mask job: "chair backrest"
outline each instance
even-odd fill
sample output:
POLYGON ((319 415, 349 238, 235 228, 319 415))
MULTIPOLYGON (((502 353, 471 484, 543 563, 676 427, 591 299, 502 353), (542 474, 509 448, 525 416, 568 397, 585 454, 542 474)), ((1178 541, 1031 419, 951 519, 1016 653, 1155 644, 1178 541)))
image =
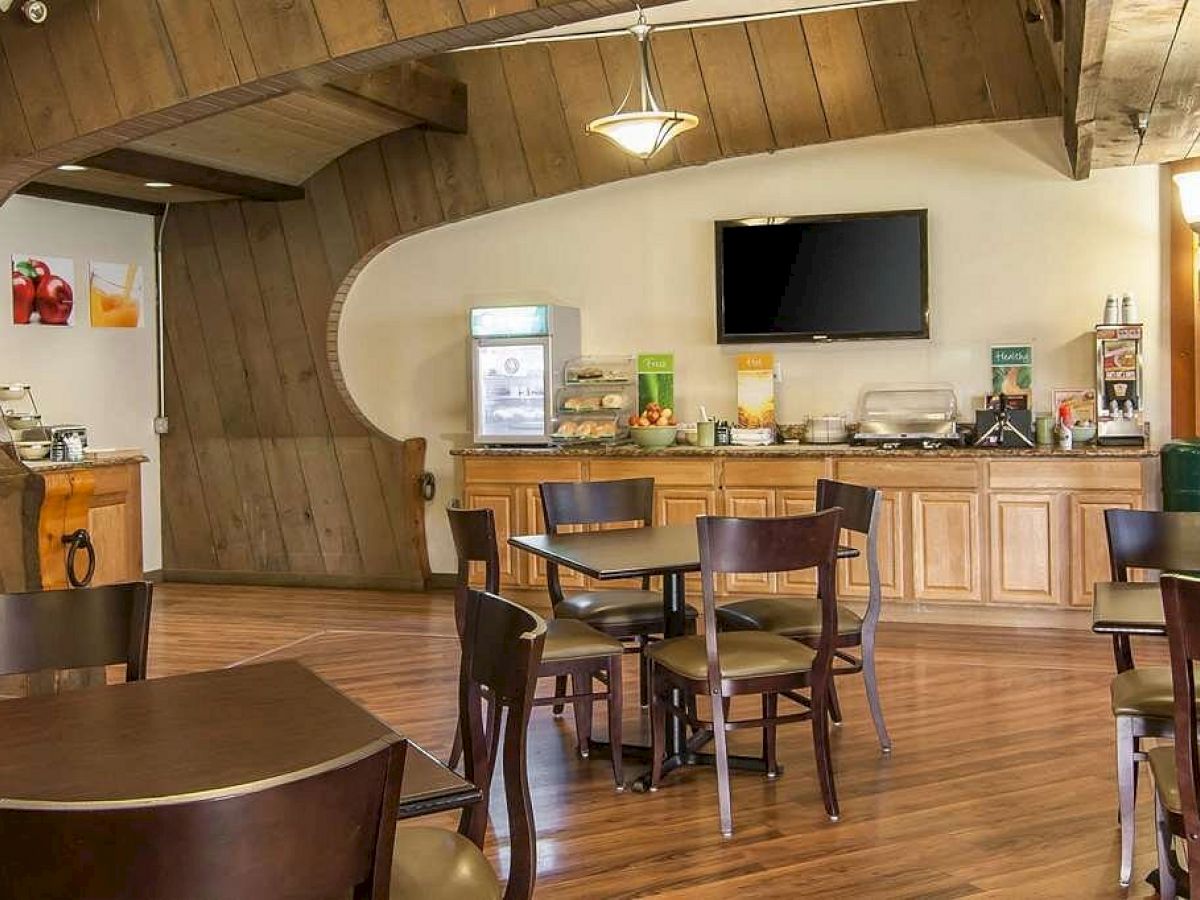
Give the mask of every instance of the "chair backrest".
POLYGON ((0 595, 0 675, 23 674, 53 669, 67 669, 126 664, 126 681, 145 679, 152 594, 150 582, 134 582, 108 586, 0 595))
POLYGON ((469 568, 471 562, 482 562, 485 568, 485 590, 495 594, 499 589, 500 570, 498 544, 494 513, 491 508, 469 509, 448 507, 447 514, 458 561, 457 585, 463 589, 469 585, 469 568))
POLYGON ((397 737, 308 771, 299 779, 261 782, 222 797, 189 797, 104 808, 0 808, 0 828, 6 839, 0 846, 0 896, 64 900, 86 897, 95 900, 207 900, 218 897, 253 897, 262 900, 324 900, 329 897, 382 898, 388 895, 396 814, 407 742, 397 737))
POLYGON ((816 567, 818 571, 818 590, 822 625, 813 672, 827 676, 831 665, 837 634, 837 607, 835 568, 841 509, 835 508, 803 516, 764 518, 718 517, 700 516, 697 520, 710 692, 719 691, 720 686, 715 604, 715 580, 719 573, 758 573, 785 572, 816 567))
POLYGON ((879 565, 878 546, 879 529, 883 506, 883 494, 879 489, 825 479, 817 479, 816 508, 818 512, 837 507, 842 509, 841 528, 865 535, 866 543, 864 554, 868 575, 868 600, 864 615, 865 627, 870 628, 879 620, 881 613, 882 589, 879 565))
MULTIPOLYGON (((546 533, 555 535, 562 526, 636 523, 646 527, 652 526, 654 505, 654 478, 634 478, 620 480, 585 482, 544 482, 539 485, 546 533)), ((558 566, 547 562, 548 591, 554 603, 562 602, 563 598, 558 566)), ((649 578, 643 580, 643 589, 649 589, 649 578)))
POLYGON ((1113 581, 1128 581, 1128 568, 1139 568, 1181 572, 1200 572, 1200 512, 1167 512, 1144 510, 1109 509, 1104 512, 1113 581))
POLYGON ((493 593, 459 588, 459 603, 465 612, 459 690, 460 729, 462 734, 466 778, 481 788, 484 800, 464 813, 459 830, 481 847, 487 826, 489 792, 499 754, 500 739, 503 733, 503 776, 509 828, 510 858, 505 900, 527 900, 532 896, 536 873, 536 838, 526 762, 527 733, 547 625, 538 615, 493 593), (490 718, 485 727, 482 698, 487 690, 490 718))
POLYGON ((1200 871, 1200 753, 1197 746, 1197 722, 1194 663, 1200 656, 1200 579, 1190 576, 1166 575, 1160 580, 1169 646, 1174 701, 1175 751, 1178 784, 1188 845, 1189 871, 1200 871))

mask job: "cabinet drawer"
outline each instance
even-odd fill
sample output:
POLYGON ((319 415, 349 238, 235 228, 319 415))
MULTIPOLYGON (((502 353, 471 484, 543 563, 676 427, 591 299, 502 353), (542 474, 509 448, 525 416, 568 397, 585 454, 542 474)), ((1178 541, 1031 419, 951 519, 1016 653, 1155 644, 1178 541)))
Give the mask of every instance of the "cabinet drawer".
POLYGON ((1116 491, 1140 491, 1142 487, 1142 465, 1139 461, 1087 458, 1071 460, 1020 459, 989 462, 990 486, 995 489, 1027 488, 1037 490, 1052 488, 1116 491))
POLYGON ((710 487, 715 483, 715 468, 712 461, 671 459, 652 460, 640 459, 619 459, 615 460, 591 460, 589 480, 596 481, 651 477, 660 485, 694 485, 710 487))
POLYGON ((973 461, 947 459, 939 460, 880 460, 845 459, 837 461, 836 468, 838 480, 861 485, 883 488, 954 489, 969 489, 978 487, 981 481, 978 465, 973 461))
POLYGON ((467 458, 463 460, 463 475, 465 484, 486 483, 511 484, 537 484, 544 481, 582 481, 582 460, 549 459, 534 457, 511 457, 506 458, 467 458))
POLYGON ((816 480, 826 475, 826 460, 822 456, 812 459, 765 460, 725 461, 723 484, 728 487, 759 487, 804 488, 815 490, 816 480))

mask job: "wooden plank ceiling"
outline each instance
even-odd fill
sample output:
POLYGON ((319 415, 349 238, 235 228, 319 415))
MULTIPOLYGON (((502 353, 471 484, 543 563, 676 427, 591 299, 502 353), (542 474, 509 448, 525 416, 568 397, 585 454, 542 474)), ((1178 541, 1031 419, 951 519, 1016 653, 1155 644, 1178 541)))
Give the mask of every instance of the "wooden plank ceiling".
POLYGON ((1180 160, 1200 156, 1200 104, 1196 88, 1200 85, 1200 3, 1187 0, 1081 0, 1067 6, 1066 29, 1067 78, 1080 84, 1078 113, 1068 117, 1066 139, 1077 177, 1085 177, 1091 169, 1180 160))
MULTIPOLYGON (((226 202, 183 205, 168 216, 165 277, 170 433, 161 439, 166 568, 193 577, 283 579, 288 572, 317 583, 419 583, 421 503, 411 493, 421 469, 419 442, 384 439, 360 418, 340 381, 336 357, 337 320, 347 275, 384 242, 461 218, 651 171, 743 154, 931 125, 1054 114, 1060 94, 1043 25, 1026 22, 1021 0, 921 0, 917 3, 658 34, 654 50, 669 102, 700 114, 702 124, 648 164, 629 159, 602 140, 584 135, 584 122, 614 109, 632 76, 632 46, 621 40, 542 44, 455 54, 436 61, 439 69, 469 85, 469 127, 466 135, 409 128, 361 144, 307 180, 305 200, 279 203, 226 202)), ((444 486, 431 514, 449 499, 444 486)))

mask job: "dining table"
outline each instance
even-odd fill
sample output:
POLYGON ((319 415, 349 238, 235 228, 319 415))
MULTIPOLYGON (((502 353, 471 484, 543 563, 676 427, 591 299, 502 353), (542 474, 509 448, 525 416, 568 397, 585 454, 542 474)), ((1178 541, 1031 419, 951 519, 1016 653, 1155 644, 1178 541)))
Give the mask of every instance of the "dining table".
MULTIPOLYGON (((548 534, 534 534, 509 537, 509 545, 601 582, 632 578, 661 577, 665 638, 682 636, 686 632, 685 575, 700 571, 700 554, 696 524, 687 524, 548 534)), ((665 729, 663 775, 686 765, 715 765, 715 755, 700 750, 713 739, 711 729, 698 729, 688 738, 685 719, 671 712, 665 729)), ((761 772, 767 772, 765 760, 757 756, 729 755, 730 768, 761 772)), ((622 750, 631 757, 649 760, 651 749, 645 745, 625 743, 622 750)), ((633 781, 634 791, 645 791, 649 785, 648 773, 633 781)), ((593 740, 590 749, 603 754, 610 751, 606 742, 593 740)), ((849 547, 839 547, 838 558, 856 556, 859 551, 849 547)), ((682 694, 675 688, 672 699, 674 710, 683 708, 682 694)))
POLYGON ((1166 627, 1160 587, 1157 580, 1147 581, 1117 581, 1099 582, 1094 585, 1092 612, 1092 629, 1094 633, 1108 635, 1112 638, 1117 671, 1122 672, 1134 668, 1131 640, 1134 636, 1154 637, 1166 637, 1166 627))
MULTIPOLYGON (((133 806, 186 796, 197 799, 223 796, 246 786, 292 777, 381 741, 397 739, 395 731, 300 663, 287 660, 90 688, 0 702, 0 808, 133 806)), ((397 818, 407 818, 466 807, 480 801, 482 792, 408 741, 397 818)))

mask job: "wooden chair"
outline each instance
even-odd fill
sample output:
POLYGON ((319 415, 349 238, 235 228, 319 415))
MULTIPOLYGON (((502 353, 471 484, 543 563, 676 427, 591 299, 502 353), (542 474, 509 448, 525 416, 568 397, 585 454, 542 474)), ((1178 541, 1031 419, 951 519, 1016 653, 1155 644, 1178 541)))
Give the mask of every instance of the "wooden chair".
POLYGON ((314 768, 298 779, 260 781, 217 797, 202 795, 111 806, 69 803, 20 810, 18 802, 0 809, 0 828, 6 836, 0 850, 0 896, 63 900, 210 900, 214 898, 258 898, 262 900, 325 900, 330 897, 385 898, 388 894, 396 816, 406 742, 398 738, 363 756, 353 754, 314 768))
POLYGON ((721 833, 727 836, 733 834, 726 732, 746 728, 761 728, 768 778, 777 776, 776 729, 779 724, 811 719, 818 774, 827 815, 835 822, 839 816, 829 742, 828 706, 838 628, 838 608, 834 575, 841 510, 836 508, 805 516, 757 519, 751 518, 700 517, 697 521, 701 562, 705 628, 703 635, 688 635, 656 642, 648 647, 652 733, 651 790, 660 782, 667 711, 686 720, 696 730, 711 728, 715 743, 721 833), (717 632, 714 582, 719 573, 760 573, 792 571, 818 567, 821 625, 814 649, 803 642, 765 631, 717 632), (731 697, 756 693, 762 696, 762 718, 739 721, 730 720, 731 697), (712 722, 702 721, 687 705, 677 706, 669 697, 675 687, 687 697, 704 694, 711 700, 712 722), (780 715, 776 706, 781 695, 805 708, 799 713, 780 715), (797 692, 809 688, 808 698, 797 692))
MULTIPOLYGON (((537 672, 538 677, 555 677, 556 688, 553 696, 534 699, 534 706, 572 704, 575 714, 578 750, 587 759, 592 731, 593 700, 604 700, 607 704, 613 774, 618 791, 624 789, 622 757, 622 660, 624 649, 620 641, 577 620, 555 619, 548 622, 542 655, 537 672), (592 691, 594 679, 608 685, 605 693, 592 691), (569 693, 565 683, 568 676, 572 679, 569 693)), ((486 590, 495 594, 499 584, 499 552, 493 511, 487 508, 470 510, 451 507, 447 511, 458 560, 458 588, 468 587, 471 562, 484 563, 486 590)), ((456 732, 449 762, 451 768, 457 767, 461 749, 461 732, 456 732)), ((466 622, 461 609, 456 611, 460 634, 466 622)))
MULTIPOLYGON (((821 511, 837 507, 842 509, 841 528, 865 535, 869 589, 867 606, 862 616, 843 604, 838 605, 838 625, 835 655, 834 677, 862 672, 870 710, 882 751, 888 753, 892 748, 880 704, 875 663, 876 632, 881 613, 881 584, 878 557, 878 534, 883 494, 877 489, 823 479, 817 481, 816 510, 821 511), (861 647, 861 659, 849 654, 844 648, 861 647)), ((770 597, 735 601, 716 608, 718 627, 723 630, 756 630, 772 632, 811 644, 821 633, 821 603, 818 599, 770 597)), ((831 690, 830 709, 832 720, 839 724, 842 718, 835 687, 831 690)), ((860 555, 856 548, 840 547, 837 558, 850 558, 860 555)))
POLYGON ((537 615, 494 594, 460 587, 455 596, 463 614, 462 651, 459 685, 459 719, 465 754, 465 777, 481 788, 484 800, 464 812, 457 833, 429 827, 399 828, 396 833, 390 896, 426 900, 462 900, 466 898, 526 900, 532 896, 536 875, 536 838, 526 762, 527 733, 547 624, 537 615), (488 821, 488 799, 503 734, 503 776, 510 847, 509 878, 502 892, 499 879, 481 850, 488 821), (490 701, 485 728, 482 700, 486 694, 490 701))
POLYGON ((1200 579, 1190 576, 1164 575, 1161 584, 1170 653, 1170 668, 1172 679, 1172 717, 1175 735, 1186 736, 1170 745, 1157 746, 1148 752, 1149 764, 1154 778, 1160 893, 1163 898, 1176 898, 1180 887, 1188 883, 1188 872, 1200 872, 1200 748, 1196 745, 1198 725, 1194 665, 1200 658, 1200 579), (1187 871, 1177 861, 1174 846, 1176 836, 1186 844, 1187 871))
MULTIPOLYGON (((1137 784, 1140 764, 1147 759, 1141 745, 1143 737, 1174 738, 1173 693, 1170 669, 1163 666, 1135 667, 1128 636, 1114 635, 1114 655, 1118 673, 1111 681, 1111 708, 1116 722, 1117 774, 1121 852, 1119 878, 1121 885, 1128 886, 1132 877, 1135 837, 1137 784)), ((1200 513, 1110 509, 1105 512, 1112 580, 1126 582, 1131 568, 1171 571, 1200 571, 1200 513)), ((1111 611, 1110 615, 1119 616, 1119 611, 1111 611)))
POLYGON ((0 675, 27 674, 49 670, 62 670, 124 664, 126 682, 146 678, 147 651, 153 586, 148 581, 105 586, 14 594, 0 594, 0 675))
MULTIPOLYGON (((650 589, 650 578, 643 578, 641 589, 618 589, 580 592, 567 597, 563 591, 558 565, 547 562, 547 582, 555 619, 576 619, 620 640, 633 640, 634 644, 626 651, 639 654, 639 680, 642 706, 647 702, 644 650, 650 640, 663 634, 665 628, 662 595, 650 589)), ((598 482, 542 482, 540 489, 546 533, 555 534, 563 527, 634 523, 648 528, 653 522, 654 480, 650 477, 598 482)), ((688 604, 686 614, 689 631, 694 632, 697 610, 688 604)), ((565 693, 565 683, 561 678, 555 692, 565 693)))

